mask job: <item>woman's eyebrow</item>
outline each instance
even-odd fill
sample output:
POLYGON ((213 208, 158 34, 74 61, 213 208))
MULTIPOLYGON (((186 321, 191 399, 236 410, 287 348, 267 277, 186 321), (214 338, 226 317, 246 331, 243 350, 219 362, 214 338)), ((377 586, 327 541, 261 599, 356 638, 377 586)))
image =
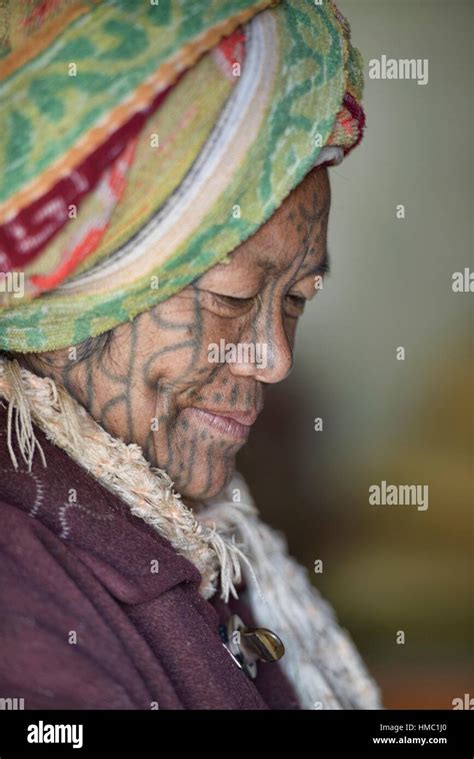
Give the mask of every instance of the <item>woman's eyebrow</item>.
POLYGON ((267 257, 263 257, 258 261, 259 266, 263 271, 266 274, 270 276, 275 275, 280 275, 284 273, 291 267, 292 262, 290 261, 287 265, 283 266, 279 265, 269 258, 267 257))
MULTIPOLYGON (((330 269, 329 262, 329 250, 326 248, 323 256, 320 262, 312 265, 304 264, 298 272, 298 274, 307 276, 311 274, 317 275, 318 274, 328 273, 330 269)), ((291 261, 285 266, 280 266, 268 257, 262 257, 258 262, 258 264, 265 274, 269 276, 283 274, 291 267, 292 263, 291 261)))
POLYGON ((315 274, 329 273, 330 271, 330 265, 329 252, 326 248, 325 252, 324 257, 321 262, 317 265, 316 269, 315 274))
POLYGON ((329 273, 330 269, 330 264, 329 251, 326 247, 322 260, 317 263, 312 265, 308 264, 303 264, 299 272, 296 273, 300 276, 302 275, 306 276, 313 275, 317 275, 329 273))

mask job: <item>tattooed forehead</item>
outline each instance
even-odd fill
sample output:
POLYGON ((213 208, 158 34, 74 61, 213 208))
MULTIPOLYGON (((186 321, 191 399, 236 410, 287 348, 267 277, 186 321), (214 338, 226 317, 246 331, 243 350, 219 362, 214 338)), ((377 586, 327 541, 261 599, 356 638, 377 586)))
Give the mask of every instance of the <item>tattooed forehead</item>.
POLYGON ((268 221, 254 235, 244 242, 230 255, 225 263, 218 264, 199 278, 198 283, 207 284, 222 277, 231 278, 235 276, 244 277, 252 285, 273 278, 281 277, 288 278, 299 272, 303 275, 320 273, 327 270, 327 227, 330 204, 330 191, 326 168, 308 175, 305 179, 287 198, 268 221))

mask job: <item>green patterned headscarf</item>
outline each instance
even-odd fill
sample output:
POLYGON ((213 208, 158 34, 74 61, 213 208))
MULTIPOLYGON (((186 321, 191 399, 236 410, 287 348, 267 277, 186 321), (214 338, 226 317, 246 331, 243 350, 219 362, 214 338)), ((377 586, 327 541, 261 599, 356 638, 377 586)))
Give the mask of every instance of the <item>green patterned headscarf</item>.
POLYGON ((318 4, 310 0, 162 0, 158 3, 123 0, 42 3, 36 0, 27 4, 11 2, 0 6, 0 102, 0 273, 0 349, 22 352, 51 350, 74 345, 127 321, 173 295, 224 258, 259 228, 315 165, 338 162, 361 138, 365 118, 361 107, 362 67, 359 53, 351 44, 348 23, 330 0, 318 4))

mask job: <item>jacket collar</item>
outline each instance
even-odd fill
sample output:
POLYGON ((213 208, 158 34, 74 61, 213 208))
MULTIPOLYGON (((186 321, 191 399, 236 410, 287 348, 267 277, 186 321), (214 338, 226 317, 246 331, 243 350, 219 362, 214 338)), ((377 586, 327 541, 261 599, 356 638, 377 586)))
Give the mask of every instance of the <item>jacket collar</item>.
POLYGON ((201 582, 201 573, 190 561, 176 553, 170 542, 140 518, 132 514, 128 505, 107 490, 64 452, 47 439, 41 430, 36 427, 35 432, 44 452, 47 466, 43 466, 40 457, 36 455, 30 473, 20 458, 18 470, 13 467, 7 447, 7 411, 0 406, 0 479, 2 483, 1 500, 25 512, 69 544, 78 557, 87 564, 118 600, 125 603, 139 603, 155 597, 184 581, 194 583, 198 589, 201 582))

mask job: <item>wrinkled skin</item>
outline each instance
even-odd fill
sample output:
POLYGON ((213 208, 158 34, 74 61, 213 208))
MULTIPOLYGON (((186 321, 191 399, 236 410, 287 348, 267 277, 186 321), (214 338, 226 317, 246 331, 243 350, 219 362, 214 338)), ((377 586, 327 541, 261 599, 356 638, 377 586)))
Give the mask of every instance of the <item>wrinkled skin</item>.
POLYGON ((257 233, 239 246, 229 257, 229 262, 217 265, 180 292, 132 321, 114 328, 105 351, 96 351, 83 361, 72 361, 67 349, 22 358, 27 366, 64 384, 68 389, 112 435, 140 445, 150 463, 165 469, 188 504, 198 507, 204 499, 219 493, 233 475, 236 454, 245 442, 255 417, 262 408, 265 387, 285 379, 292 367, 295 330, 305 302, 316 294, 315 277, 326 270, 326 236, 330 197, 329 179, 325 167, 310 173, 257 233), (266 344, 266 362, 209 363, 209 345, 223 339, 228 343, 266 344), (242 415, 240 422, 229 420, 226 414, 242 415))

